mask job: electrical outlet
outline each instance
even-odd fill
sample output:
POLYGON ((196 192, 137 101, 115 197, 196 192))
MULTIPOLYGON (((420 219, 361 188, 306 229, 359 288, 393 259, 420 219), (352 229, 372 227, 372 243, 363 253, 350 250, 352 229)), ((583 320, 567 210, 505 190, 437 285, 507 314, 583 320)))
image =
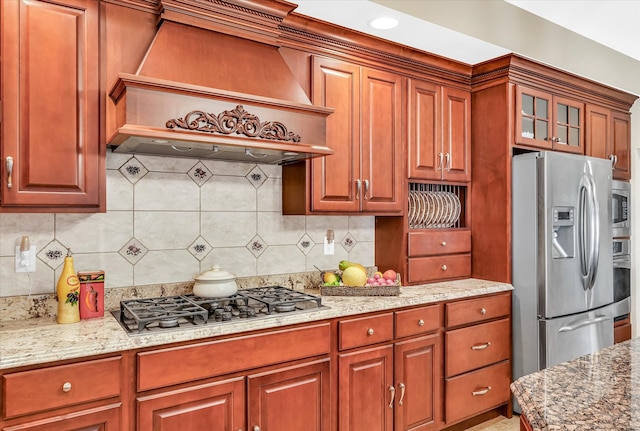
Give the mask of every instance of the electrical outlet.
POLYGON ((22 251, 20 246, 16 245, 15 250, 15 272, 35 272, 36 268, 36 246, 31 245, 28 250, 22 251))
POLYGON ((327 236, 325 236, 324 239, 324 255, 334 255, 334 246, 335 242, 333 240, 329 240, 327 236))

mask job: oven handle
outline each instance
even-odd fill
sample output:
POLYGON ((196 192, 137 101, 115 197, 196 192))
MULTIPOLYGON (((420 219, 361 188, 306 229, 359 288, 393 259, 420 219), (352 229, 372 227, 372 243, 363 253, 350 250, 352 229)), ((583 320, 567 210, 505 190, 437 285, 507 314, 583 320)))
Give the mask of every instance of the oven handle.
POLYGON ((616 268, 631 269, 631 262, 629 258, 624 258, 618 259, 614 258, 613 263, 613 267, 616 268))

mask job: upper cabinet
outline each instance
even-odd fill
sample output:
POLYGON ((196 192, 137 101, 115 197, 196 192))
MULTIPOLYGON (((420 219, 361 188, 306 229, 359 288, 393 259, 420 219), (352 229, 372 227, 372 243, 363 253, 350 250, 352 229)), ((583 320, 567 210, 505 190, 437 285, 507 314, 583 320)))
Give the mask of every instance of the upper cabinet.
POLYGON ((578 153, 584 153, 584 104, 570 99, 554 95, 546 92, 535 90, 518 85, 516 91, 516 125, 515 144, 535 147, 544 149, 578 153))
POLYGON ((1 2, 2 102, 1 189, 0 211, 71 211, 75 212, 104 210, 105 196, 105 177, 104 150, 99 144, 99 2, 92 0, 16 0, 1 2))
POLYGON ((396 214, 402 211, 402 88, 402 78, 396 74, 364 67, 344 61, 314 56, 312 60, 312 99, 314 104, 333 108, 335 112, 327 118, 326 145, 335 151, 333 155, 311 159, 306 173, 304 164, 285 166, 283 173, 283 209, 284 213, 329 212, 381 214, 396 214), (304 202, 300 196, 306 196, 304 202))
POLYGON ((421 80, 409 79, 408 84, 408 173, 410 179, 440 180, 470 182, 471 102, 470 92, 443 86, 421 80))
POLYGON ((613 179, 629 180, 631 175, 631 147, 630 137, 631 131, 630 116, 629 114, 605 108, 595 105, 586 105, 586 154, 595 157, 612 159, 613 173, 613 179))

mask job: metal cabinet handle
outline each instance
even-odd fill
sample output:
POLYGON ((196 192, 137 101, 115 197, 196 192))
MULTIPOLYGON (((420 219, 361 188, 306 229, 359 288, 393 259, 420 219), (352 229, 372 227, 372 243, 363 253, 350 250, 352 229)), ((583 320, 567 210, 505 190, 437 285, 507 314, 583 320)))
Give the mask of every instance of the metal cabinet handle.
POLYGON ((609 155, 609 159, 611 160, 612 164, 612 169, 615 169, 618 161, 617 155, 611 154, 613 155, 609 155))
POLYGON ((481 308, 480 310, 480 314, 484 315, 485 313, 486 315, 487 310, 485 308, 481 308))
POLYGON ((72 388, 72 386, 70 382, 65 382, 62 387, 62 391, 66 393, 70 392, 72 388))
POLYGON ((389 388, 388 388, 391 393, 391 399, 389 404, 389 408, 393 408, 393 405, 395 397, 395 387, 393 386, 389 386, 389 388))
POLYGON ((358 200, 360 199, 360 195, 361 191, 362 183, 360 179, 356 179, 356 200, 358 200))
POLYGON ((447 265, 442 265, 441 268, 442 271, 446 271, 447 269, 447 265))
POLYGON ((260 431, 260 427, 258 425, 254 425, 253 430, 254 431, 260 431))
POLYGON ((446 246, 447 245, 446 241, 443 241, 439 244, 442 246, 446 246))
POLYGON ((474 350, 483 350, 489 347, 492 344, 489 342, 487 342, 483 344, 475 345, 471 346, 471 349, 474 350))
POLYGON ((474 396, 479 396, 487 394, 492 388, 490 387, 492 386, 489 386, 484 389, 476 391, 473 391, 472 394, 474 396))
POLYGON ((364 185, 364 192, 363 197, 366 201, 368 199, 369 185, 369 180, 365 180, 363 181, 364 185))
POLYGON ((400 384, 398 385, 401 391, 400 398, 398 404, 399 406, 403 405, 403 400, 405 393, 406 386, 402 383, 398 383, 400 384))
POLYGON ((436 167, 442 169, 444 168, 444 163, 443 161, 444 155, 441 151, 438 155, 439 159, 439 165, 436 167))
POLYGON ((369 328, 367 331, 367 333, 370 337, 371 336, 374 334, 374 330, 373 328, 369 328))
POLYGON ((12 175, 14 160, 13 162, 13 157, 9 156, 6 159, 7 180, 7 188, 10 189, 12 188, 12 175))
POLYGON ((420 326, 424 326, 425 323, 423 319, 419 319, 417 323, 419 327, 420 326))
POLYGON ((444 170, 446 170, 448 173, 451 169, 451 157, 450 153, 446 153, 445 156, 446 160, 446 164, 444 170))

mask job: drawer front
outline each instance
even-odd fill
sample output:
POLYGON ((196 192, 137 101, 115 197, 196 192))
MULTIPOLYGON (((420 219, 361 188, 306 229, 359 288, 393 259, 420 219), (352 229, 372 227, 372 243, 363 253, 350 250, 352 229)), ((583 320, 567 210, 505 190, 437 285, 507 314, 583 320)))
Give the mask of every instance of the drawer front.
POLYGON ((446 357, 446 376, 450 377, 508 359, 510 351, 510 319, 504 319, 496 321, 450 331, 445 334, 446 357))
POLYGON ((418 335, 435 331, 439 329, 441 325, 441 305, 433 305, 409 310, 400 311, 395 313, 395 317, 396 337, 400 338, 410 336, 418 335))
POLYGON ((408 257, 428 256, 459 253, 469 253, 471 249, 471 235, 470 231, 437 231, 429 232, 410 232, 408 235, 408 257))
POLYGON ((381 342, 390 341, 393 337, 393 313, 386 314, 340 321, 338 325, 338 331, 339 349, 344 350, 373 344, 381 342))
POLYGON ((451 327, 479 322, 496 318, 510 315, 511 311, 511 293, 508 292, 503 294, 491 296, 487 296, 461 301, 447 303, 445 310, 446 326, 451 327))
POLYGON ((468 253, 463 255, 448 255, 431 257, 417 258, 410 258, 408 264, 408 283, 426 282, 435 280, 468 277, 471 275, 471 257, 468 253))
POLYGON ((121 391, 121 356, 112 358, 88 361, 74 364, 57 366, 48 368, 7 374, 2 377, 5 394, 3 398, 5 417, 9 418, 81 403, 119 396, 121 391))
POLYGON ((508 402, 510 397, 510 362, 506 361, 501 363, 453 378, 445 380, 445 419, 447 426, 508 402))
POLYGON ((138 391, 142 391, 222 375, 228 373, 250 369, 328 353, 330 349, 330 326, 328 322, 309 326, 240 337, 140 353, 137 354, 138 370, 138 391))

